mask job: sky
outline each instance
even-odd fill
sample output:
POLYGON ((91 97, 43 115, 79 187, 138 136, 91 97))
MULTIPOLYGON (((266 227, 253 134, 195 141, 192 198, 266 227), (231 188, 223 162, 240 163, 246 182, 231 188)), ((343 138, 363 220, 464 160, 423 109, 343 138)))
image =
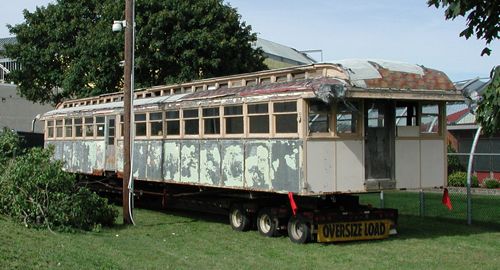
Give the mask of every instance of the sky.
MULTIPOLYGON (((454 81, 480 77, 488 77, 493 66, 500 64, 500 48, 498 39, 489 46, 493 51, 491 56, 479 56, 485 45, 485 41, 472 38, 467 40, 458 35, 466 26, 466 20, 460 17, 453 21, 445 21, 444 10, 428 7, 425 0, 308 0, 223 0, 238 10, 241 20, 252 26, 253 31, 260 37, 300 50, 323 50, 323 62, 332 62, 336 60, 356 58, 361 59, 386 59, 422 65, 443 71, 454 81)), ((6 24, 14 25, 25 21, 21 10, 26 9, 34 11, 37 6, 44 6, 55 0, 0 0, 0 37, 10 37, 6 24)), ((318 53, 312 53, 312 57, 319 61, 322 56, 318 53)))

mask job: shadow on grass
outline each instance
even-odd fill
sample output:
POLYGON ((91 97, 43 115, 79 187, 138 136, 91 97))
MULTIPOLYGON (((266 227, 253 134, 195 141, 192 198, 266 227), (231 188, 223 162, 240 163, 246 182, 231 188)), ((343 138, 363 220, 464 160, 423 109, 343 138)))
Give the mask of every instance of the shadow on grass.
MULTIPOLYGON (((466 236, 494 232, 500 232, 500 223, 475 221, 470 226, 466 224, 466 220, 453 218, 441 217, 422 217, 415 215, 400 214, 397 229, 399 234, 389 237, 388 241, 394 241, 412 239, 419 239, 436 238, 446 236, 466 236)), ((150 227, 174 224, 191 224, 201 221, 221 224, 221 226, 229 226, 227 215, 209 213, 193 210, 164 209, 157 203, 142 203, 136 204, 137 207, 167 214, 183 218, 189 220, 183 220, 168 222, 160 222, 142 223, 141 226, 146 227, 150 227)), ((126 225, 118 224, 114 229, 122 229, 127 227, 126 225)), ((354 242, 347 242, 342 244, 356 243, 354 242)), ((286 237, 286 233, 281 237, 286 237)))

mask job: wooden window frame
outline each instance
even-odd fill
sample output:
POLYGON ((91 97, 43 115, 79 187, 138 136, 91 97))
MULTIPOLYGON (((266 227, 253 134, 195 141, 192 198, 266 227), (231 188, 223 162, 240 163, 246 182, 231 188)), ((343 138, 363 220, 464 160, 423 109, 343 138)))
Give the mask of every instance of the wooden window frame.
POLYGON ((46 138, 47 140, 51 140, 55 139, 55 119, 47 119, 46 121, 45 119, 46 133, 46 138), (50 133, 52 133, 52 136, 50 136, 50 133), (52 123, 51 125, 48 123, 52 123))
POLYGON ((94 117, 94 122, 95 128, 94 132, 94 137, 97 138, 102 139, 100 138, 105 138, 106 134, 106 116, 104 115, 98 115, 94 117), (98 135, 98 127, 101 126, 102 124, 103 130, 103 135, 101 136, 98 135), (103 118, 103 122, 99 123, 97 122, 97 118, 101 118, 101 117, 103 118))
POLYGON ((331 104, 324 104, 326 105, 330 108, 327 114, 328 116, 328 131, 326 132, 311 132, 309 126, 309 121, 311 110, 310 111, 311 106, 311 102, 315 101, 322 102, 321 100, 317 99, 307 99, 309 100, 305 100, 306 105, 305 112, 305 119, 308 121, 304 121, 306 127, 305 128, 306 136, 309 138, 331 138, 335 136, 336 127, 336 123, 335 121, 336 117, 335 110, 335 105, 331 104))
POLYGON ((183 129, 182 124, 181 109, 168 109, 164 111, 164 126, 163 124, 164 130, 164 137, 168 139, 172 138, 176 138, 177 139, 181 138, 182 133, 183 129), (168 134, 167 130, 168 126, 168 122, 172 122, 174 121, 178 121, 179 127, 179 133, 177 134, 168 134), (167 118, 167 113, 171 111, 174 111, 178 113, 178 114, 177 118, 167 118))
POLYGON ((165 132, 164 119, 165 115, 164 111, 152 111, 147 113, 147 136, 148 138, 152 138, 159 139, 164 137, 165 132), (157 122, 161 123, 161 135, 156 135, 152 133, 152 124, 155 123, 159 123, 157 122), (157 113, 161 114, 161 118, 158 120, 159 119, 153 120, 151 118, 151 114, 157 114, 157 113))
POLYGON ((54 138, 57 140, 63 140, 64 138, 64 118, 55 118, 54 121, 54 138), (62 131, 61 132, 60 137, 58 134, 58 130, 62 131))
POLYGON ((244 103, 237 103, 239 104, 235 104, 227 105, 222 107, 222 121, 223 127, 220 128, 223 130, 224 137, 229 138, 242 138, 246 137, 247 131, 246 133, 247 127, 247 125, 245 119, 245 115, 246 107, 244 103), (225 121, 230 118, 241 118, 243 128, 242 133, 228 133, 227 130, 227 122, 225 121), (241 114, 226 114, 225 108, 234 107, 239 107, 237 106, 241 107, 241 114))
POLYGON ((182 113, 181 114, 181 137, 184 138, 189 138, 196 139, 201 137, 201 116, 201 111, 200 107, 194 107, 196 108, 191 107, 181 108, 182 113), (185 121, 190 120, 194 120, 197 119, 198 121, 198 133, 196 134, 186 134, 185 129, 186 125, 185 121), (192 111, 190 110, 195 110, 198 112, 197 117, 185 117, 184 115, 186 110, 187 111, 192 111))
POLYGON ((299 99, 292 99, 288 100, 271 101, 270 106, 271 111, 270 111, 272 122, 271 136, 269 137, 282 138, 300 138, 301 134, 301 123, 300 118, 302 114, 302 110, 300 109, 302 104, 299 99), (282 115, 290 115, 292 114, 296 114, 297 127, 297 131, 294 133, 278 133, 276 130, 276 117, 282 115), (292 103, 295 102, 296 104, 296 108, 295 112, 290 111, 284 112, 275 112, 274 107, 275 104, 284 103, 292 103))
POLYGON ((425 138, 441 138, 443 135, 443 123, 444 107, 442 102, 436 101, 426 101, 424 102, 420 102, 418 105, 418 117, 419 133, 420 137, 425 138), (437 116, 438 130, 437 132, 422 132, 421 127, 422 129, 422 118, 426 115, 431 115, 437 116), (423 113, 423 107, 430 105, 437 105, 438 112, 437 115, 435 114, 423 113))
POLYGON ((364 104, 362 100, 350 100, 351 103, 355 104, 355 105, 358 110, 356 113, 356 111, 352 111, 352 116, 357 118, 356 119, 355 132, 348 133, 344 133, 338 132, 337 127, 337 118, 339 111, 339 104, 342 104, 338 102, 334 105, 334 112, 333 116, 334 123, 333 127, 334 127, 333 133, 334 131, 334 136, 338 138, 361 138, 363 133, 364 111, 364 104))
POLYGON ((200 129, 199 132, 200 130, 201 137, 212 138, 219 138, 223 137, 223 130, 224 132, 222 120, 223 116, 223 111, 220 106, 208 106, 206 107, 201 107, 201 113, 202 113, 200 118, 202 118, 200 129), (208 133, 205 133, 205 120, 208 119, 217 119, 215 118, 219 119, 219 133, 212 134, 208 133), (215 109, 219 112, 217 116, 205 116, 204 114, 204 110, 206 109, 215 109))
POLYGON ((258 138, 267 138, 271 137, 272 131, 272 124, 271 115, 270 110, 271 112, 271 108, 270 102, 254 102, 246 104, 245 108, 246 112, 246 123, 247 123, 245 128, 247 136, 245 137, 258 138), (268 120, 268 131, 264 133, 251 133, 250 130, 250 118, 256 116, 267 116, 268 120), (249 111, 248 107, 254 105, 262 105, 260 104, 268 106, 267 107, 267 112, 265 113, 249 113, 249 111))
POLYGON ((96 134, 95 129, 95 120, 94 116, 83 116, 82 119, 83 124, 82 122, 83 132, 83 138, 86 139, 94 139, 96 134), (92 134, 92 136, 88 136, 87 133, 87 126, 91 126, 92 134), (92 119, 92 123, 91 125, 87 123, 87 119, 88 119, 90 118, 92 119))
POLYGON ((138 112, 134 112, 134 126, 133 124, 134 130, 134 137, 138 139, 147 139, 148 137, 148 120, 149 116, 148 112, 140 111, 138 112), (137 124, 144 124, 145 130, 145 134, 143 135, 138 135, 137 132, 137 124), (144 114, 144 120, 137 120, 137 115, 141 115, 144 114))
POLYGON ((64 121, 64 138, 68 139, 72 139, 74 136, 74 129, 73 122, 74 124, 73 118, 65 118, 64 121), (68 137, 67 133, 67 129, 68 127, 71 128, 71 133, 68 137), (66 123, 69 119, 70 123, 69 125, 66 123))
POLYGON ((73 118, 73 126, 74 130, 73 133, 75 138, 84 139, 84 127, 83 121, 84 123, 83 117, 75 117, 77 118, 73 118), (81 135, 79 136, 77 136, 77 131, 76 133, 77 127, 80 127, 81 131, 81 135), (80 122, 81 123, 76 123, 77 121, 78 119, 80 122))

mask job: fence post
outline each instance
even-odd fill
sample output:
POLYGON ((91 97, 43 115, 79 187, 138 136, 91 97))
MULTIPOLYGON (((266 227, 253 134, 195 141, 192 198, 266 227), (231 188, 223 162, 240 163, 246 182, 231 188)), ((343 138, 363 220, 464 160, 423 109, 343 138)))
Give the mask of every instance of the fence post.
POLYGON ((384 208, 385 207, 384 196, 384 192, 382 191, 380 191, 380 208, 384 208))
POLYGON ((420 211, 420 216, 423 217, 425 216, 425 201, 424 192, 422 188, 419 193, 420 211))

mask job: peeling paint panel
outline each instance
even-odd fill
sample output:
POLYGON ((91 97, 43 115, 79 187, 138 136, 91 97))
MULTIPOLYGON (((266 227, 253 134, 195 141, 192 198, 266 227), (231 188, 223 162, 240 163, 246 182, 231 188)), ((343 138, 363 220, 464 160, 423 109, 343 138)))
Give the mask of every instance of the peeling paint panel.
POLYGON ((105 142, 103 141, 94 141, 92 142, 95 148, 95 159, 93 165, 93 170, 98 170, 102 171, 104 170, 105 162, 105 142))
POLYGON ((273 191, 283 191, 298 192, 300 188, 300 172, 301 168, 299 168, 300 160, 300 152, 302 148, 302 142, 297 140, 284 140, 280 141, 272 141, 271 162, 271 178, 273 191))
POLYGON ((219 141, 213 140, 207 140, 201 142, 200 149, 200 183, 218 186, 221 184, 221 154, 219 148, 219 141))
POLYGON ((116 169, 116 165, 115 163, 116 159, 116 155, 115 151, 116 147, 113 145, 106 145, 105 152, 106 150, 105 157, 105 170, 108 171, 115 171, 116 169))
POLYGON ((115 149, 115 160, 116 170, 122 172, 123 172, 124 168, 123 170, 124 163, 123 165, 123 140, 119 140, 116 142, 115 149))
POLYGON ((146 141, 136 141, 134 142, 133 157, 133 177, 140 179, 147 179, 146 170, 147 166, 148 152, 148 142, 146 141))
POLYGON ((169 180, 180 181, 180 141, 165 141, 163 145, 163 180, 169 180))
POLYGON ((163 149, 162 144, 163 144, 161 140, 157 140, 148 142, 149 146, 147 160, 147 172, 146 172, 148 180, 152 180, 161 181, 162 179, 163 156, 162 152, 163 149))
POLYGON ((73 148, 72 161, 73 171, 76 172, 83 172, 82 168, 83 160, 82 161, 83 153, 83 145, 81 141, 76 141, 74 142, 73 143, 73 148))
POLYGON ((245 151, 245 187, 246 187, 264 190, 269 190, 272 188, 272 184, 270 175, 271 165, 270 161, 271 153, 271 143, 267 140, 262 140, 260 141, 247 141, 245 151))
POLYGON ((63 141, 55 141, 51 143, 54 147, 54 158, 58 160, 63 160, 63 141))
POLYGON ((229 140, 225 141, 221 141, 222 157, 222 186, 239 187, 244 187, 244 183, 243 179, 244 173, 244 146, 243 141, 239 140, 229 140))
POLYGON ((70 141, 65 141, 63 144, 62 149, 63 147, 63 157, 64 165, 65 170, 70 171, 74 171, 74 167, 72 163, 73 159, 72 160, 73 152, 73 143, 70 141))
POLYGON ((194 140, 190 141, 188 140, 184 140, 181 146, 181 182, 195 183, 199 183, 199 141, 194 140))

